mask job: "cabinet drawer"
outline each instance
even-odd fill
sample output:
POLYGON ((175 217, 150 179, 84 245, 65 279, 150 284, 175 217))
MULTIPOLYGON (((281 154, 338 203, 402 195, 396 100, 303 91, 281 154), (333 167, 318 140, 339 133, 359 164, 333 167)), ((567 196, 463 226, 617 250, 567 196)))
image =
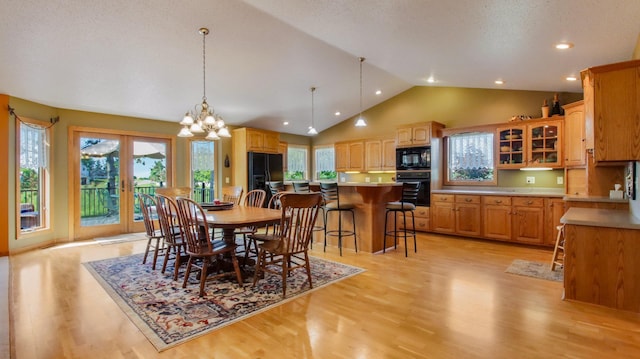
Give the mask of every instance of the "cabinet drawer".
POLYGON ((511 206, 512 202, 512 198, 511 197, 501 196, 483 196, 483 204, 488 205, 500 205, 511 206))
POLYGON ((432 201, 435 202, 449 202, 453 203, 454 201, 454 195, 442 194, 433 194, 432 197, 432 201))
POLYGON ((524 206, 539 207, 543 207, 543 202, 544 202, 542 198, 522 197, 515 197, 512 199, 514 207, 515 206, 524 206))
POLYGON ((416 219, 419 218, 429 218, 429 207, 427 207, 417 206, 414 212, 414 215, 416 219))
MULTIPOLYGON (((429 219, 427 218, 421 218, 415 217, 415 226, 416 226, 415 230, 418 231, 425 231, 425 232, 430 230, 429 223, 429 219)), ((409 218, 407 218, 407 229, 412 229, 411 221, 409 216, 409 218)), ((398 223, 398 228, 404 228, 403 223, 404 222, 400 221, 398 223)))
POLYGON ((480 203, 480 199, 481 197, 477 195, 456 195, 455 198, 455 202, 458 203, 480 203))

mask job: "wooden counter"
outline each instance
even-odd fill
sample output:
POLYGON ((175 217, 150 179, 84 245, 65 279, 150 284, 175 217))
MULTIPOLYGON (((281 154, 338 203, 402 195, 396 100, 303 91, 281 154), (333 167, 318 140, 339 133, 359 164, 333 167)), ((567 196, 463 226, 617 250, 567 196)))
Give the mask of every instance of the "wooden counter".
POLYGON ((592 303, 626 311, 640 312, 640 242, 640 220, 632 216, 629 211, 585 208, 570 208, 560 221, 565 224, 564 275, 565 299, 592 303))
MULTIPOLYGON (((385 210, 385 203, 400 199, 402 187, 401 183, 339 183, 339 191, 341 200, 348 200, 356 205, 355 213, 358 251, 374 253, 383 250, 385 210)), ((337 213, 332 213, 329 219, 328 229, 337 229, 337 213)), ((343 248, 354 250, 352 237, 343 238, 343 248)), ((317 232, 314 238, 314 245, 322 245, 324 238, 323 233, 317 232)), ((343 228, 351 228, 351 216, 343 214, 343 228)), ((328 244, 337 248, 338 237, 327 236, 328 244)), ((319 186, 311 184, 312 190, 319 191, 319 186)))

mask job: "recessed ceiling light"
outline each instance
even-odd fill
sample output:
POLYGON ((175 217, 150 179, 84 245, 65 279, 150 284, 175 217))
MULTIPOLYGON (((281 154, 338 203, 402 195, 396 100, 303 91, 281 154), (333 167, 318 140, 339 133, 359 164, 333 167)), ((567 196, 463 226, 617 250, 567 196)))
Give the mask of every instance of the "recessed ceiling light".
POLYGON ((377 95, 383 94, 382 93, 382 91, 381 90, 378 90, 374 93, 377 95))
POLYGON ((341 114, 341 112, 340 111, 336 111, 335 114, 335 116, 340 116, 341 114))
POLYGON ((433 76, 430 76, 427 80, 428 83, 435 83, 435 80, 433 76))
POLYGON ((289 123, 288 121, 284 121, 283 124, 284 125, 286 126, 290 124, 289 123))
POLYGON ((567 76, 566 79, 568 81, 575 81, 578 79, 574 76, 567 76))
POLYGON ((496 79, 495 84, 500 85, 504 84, 505 82, 502 80, 497 80, 496 79))
POLYGON ((555 45, 555 48, 560 50, 564 50, 572 48, 574 46, 572 43, 568 42, 563 42, 555 45))

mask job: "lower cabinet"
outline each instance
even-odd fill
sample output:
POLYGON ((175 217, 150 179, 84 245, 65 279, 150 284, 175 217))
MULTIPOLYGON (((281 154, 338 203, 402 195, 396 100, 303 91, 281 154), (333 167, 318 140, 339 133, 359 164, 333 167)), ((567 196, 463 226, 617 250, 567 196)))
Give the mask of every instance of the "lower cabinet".
MULTIPOLYGON (((416 206, 414 212, 415 230, 424 232, 430 230, 430 208, 423 206, 416 206)), ((403 220, 402 215, 398 215, 398 228, 404 228, 404 224, 403 220)), ((411 221, 411 217, 407 215, 407 229, 414 230, 411 221)))
POLYGON ((538 245, 554 246, 557 231, 555 228, 564 212, 564 207, 561 199, 539 197, 487 195, 432 194, 431 211, 431 227, 434 232, 453 234, 472 237, 479 237, 496 240, 538 245))
POLYGON ((434 194, 432 197, 431 205, 432 231, 443 233, 457 234, 465 236, 481 236, 481 221, 480 196, 474 195, 460 195, 434 194))

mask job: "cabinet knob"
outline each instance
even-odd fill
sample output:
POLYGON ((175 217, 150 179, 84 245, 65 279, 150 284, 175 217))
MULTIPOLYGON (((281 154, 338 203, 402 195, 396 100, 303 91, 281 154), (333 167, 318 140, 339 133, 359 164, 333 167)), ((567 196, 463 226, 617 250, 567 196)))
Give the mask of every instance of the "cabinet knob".
POLYGON ((528 205, 533 204, 533 201, 529 201, 531 200, 527 201, 527 203, 528 205))
POLYGON ((496 200, 495 203, 502 203, 502 200, 496 200))
POLYGON ((470 198, 466 198, 465 201, 466 202, 471 202, 472 200, 470 198))

